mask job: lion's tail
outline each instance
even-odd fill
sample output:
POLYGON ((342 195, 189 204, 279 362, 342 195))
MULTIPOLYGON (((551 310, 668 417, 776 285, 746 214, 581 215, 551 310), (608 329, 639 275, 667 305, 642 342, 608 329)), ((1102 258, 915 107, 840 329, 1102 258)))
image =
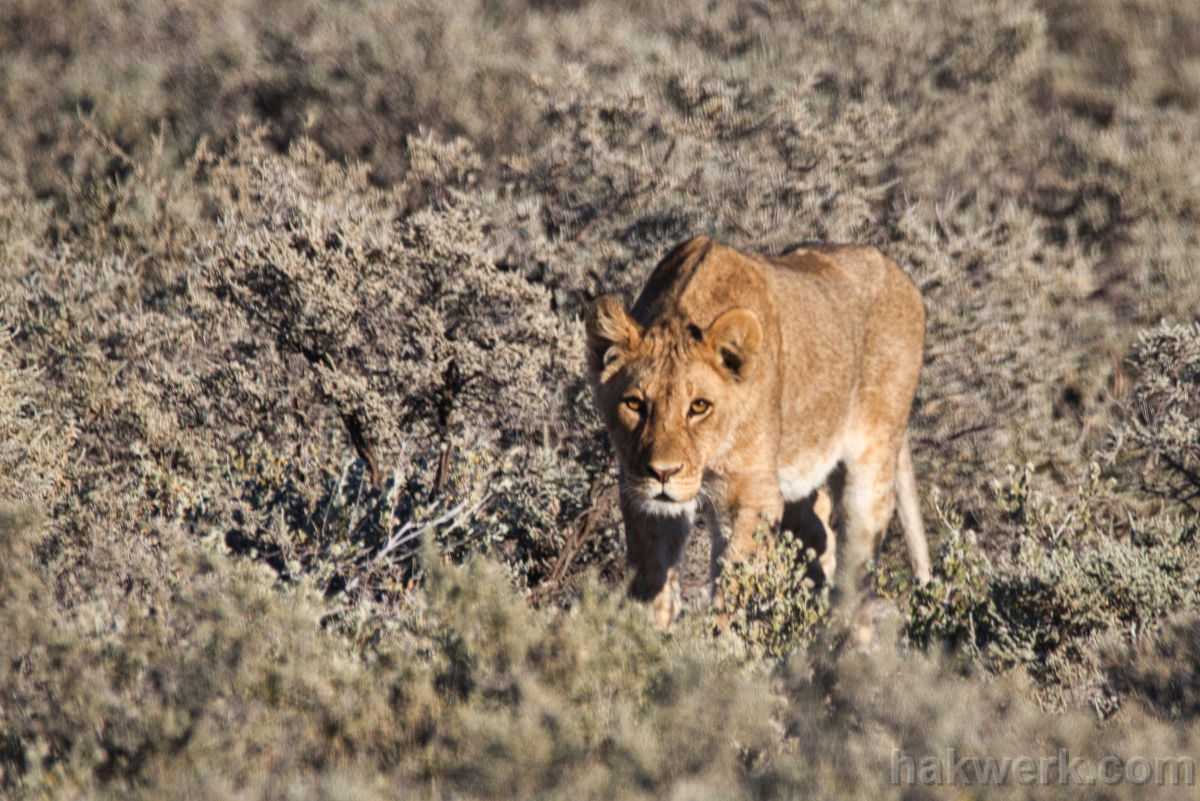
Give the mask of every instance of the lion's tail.
POLYGON ((927 583, 931 576, 931 564, 923 522, 921 515, 910 446, 906 434, 899 455, 895 480, 896 504, 903 529, 905 542, 916 579, 921 584, 927 583))

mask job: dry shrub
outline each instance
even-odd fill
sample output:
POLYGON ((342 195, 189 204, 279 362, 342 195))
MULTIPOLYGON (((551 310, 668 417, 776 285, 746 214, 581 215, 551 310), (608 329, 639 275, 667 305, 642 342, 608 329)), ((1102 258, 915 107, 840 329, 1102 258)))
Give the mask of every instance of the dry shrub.
MULTIPOLYGON (((0 518, 0 617, 21 658, 0 665, 2 792, 19 798, 92 792, 115 797, 325 796, 342 792, 373 799, 427 792, 472 798, 556 795, 637 798, 699 793, 731 798, 898 795, 905 789, 890 783, 894 749, 916 756, 1052 755, 1062 748, 1094 765, 1101 755, 1184 754, 1192 725, 1168 725, 1128 709, 1101 727, 1089 711, 1046 716, 1012 682, 981 682, 958 674, 953 661, 885 648, 872 655, 824 649, 812 661, 796 656, 775 680, 701 637, 671 637, 656 631, 642 609, 592 581, 570 614, 534 611, 516 595, 498 564, 477 559, 451 567, 427 550, 425 590, 403 597, 387 619, 369 614, 358 619, 372 634, 350 649, 342 635, 322 628, 323 601, 305 584, 281 587, 268 570, 197 548, 166 527, 158 532, 162 590, 152 595, 109 591, 72 610, 53 597, 46 568, 34 555, 37 523, 8 508, 0 518)), ((1010 785, 975 788, 984 795, 1059 797, 1058 785, 1027 788, 1010 785)), ((950 784, 926 788, 931 797, 956 797, 963 787, 950 784)), ((1189 786, 1155 787, 1162 797, 1187 797, 1189 786)), ((1141 790, 1127 784, 1112 789, 1121 798, 1141 790)))
POLYGON ((1118 454, 1125 445, 1125 455, 1140 461, 1142 487, 1151 493, 1183 504, 1194 511, 1196 498, 1200 497, 1200 327, 1194 326, 1164 326, 1142 333, 1131 361, 1140 373, 1130 396, 1127 422, 1120 434, 1118 454))
MULTIPOLYGON (((336 591, 366 567, 370 586, 404 584, 418 529, 450 513, 458 538, 480 546, 505 540, 513 571, 535 583, 554 564, 564 530, 607 469, 591 411, 568 404, 581 394, 578 331, 553 314, 550 293, 493 263, 484 237, 489 221, 473 205, 448 199, 437 208, 397 219, 403 192, 371 188, 362 168, 347 170, 302 142, 286 158, 272 154, 248 131, 223 158, 199 151, 173 186, 147 185, 154 166, 81 202, 80 216, 99 240, 78 247, 134 249, 92 261, 68 247, 15 260, 7 277, 9 321, 24 353, 47 374, 24 413, 47 409, 72 418, 59 429, 79 455, 71 462, 33 461, 60 485, 37 499, 48 505, 79 501, 67 487, 94 482, 113 489, 119 506, 188 525, 269 561, 283 575, 313 569, 336 591)), ((413 142, 424 153, 419 174, 453 192, 461 153, 413 142)), ((89 527, 99 521, 67 517, 63 524, 89 527)))
POLYGON ((462 568, 443 567, 434 550, 427 551, 428 578, 422 595, 405 597, 385 621, 373 615, 360 621, 374 631, 359 649, 347 649, 343 637, 323 630, 321 597, 302 584, 281 588, 267 570, 184 544, 170 530, 160 530, 161 590, 152 597, 111 590, 72 610, 59 605, 31 548, 36 541, 28 521, 8 509, 0 518, 0 614, 18 660, 5 659, 0 676, 3 792, 21 797, 97 786, 134 795, 186 791, 205 797, 269 794, 280 785, 307 793, 340 776, 373 797, 395 797, 433 784, 470 797, 521 797, 569 786, 608 796, 651 797, 687 781, 738 792, 740 749, 769 749, 775 736, 769 717, 778 699, 710 648, 670 641, 654 629, 639 607, 625 605, 618 595, 591 583, 571 616, 534 612, 513 591, 499 565, 475 559, 462 568))
POLYGON ((362 439, 361 452, 379 451, 383 459, 394 455, 406 439, 422 448, 453 437, 512 439, 535 428, 551 414, 554 393, 579 358, 570 333, 551 312, 548 295, 515 274, 500 272, 487 258, 482 222, 467 209, 426 210, 398 222, 393 211, 395 198, 368 186, 363 168, 348 172, 330 162, 307 142, 285 160, 244 150, 215 169, 210 179, 222 190, 250 200, 221 202, 223 214, 217 240, 205 244, 198 257, 213 296, 240 311, 248 323, 247 336, 272 342, 283 357, 301 357, 310 364, 315 396, 325 399, 362 439))

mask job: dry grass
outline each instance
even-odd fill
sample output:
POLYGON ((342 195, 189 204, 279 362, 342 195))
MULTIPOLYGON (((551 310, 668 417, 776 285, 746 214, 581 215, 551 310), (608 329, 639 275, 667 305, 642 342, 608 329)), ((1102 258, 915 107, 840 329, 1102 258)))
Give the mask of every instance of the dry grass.
POLYGON ((311 3, 20 0, 0 9, 0 391, 0 619, 16 656, 0 663, 0 794, 11 796, 649 796, 902 795, 887 782, 891 750, 1040 756, 1059 743, 1080 756, 1184 753, 1196 735, 1188 638, 1195 625, 1196 328, 1200 296, 1196 209, 1200 19, 1168 2, 764 3, 311 3), (789 551, 752 583, 739 638, 715 638, 701 608, 665 638, 619 598, 622 548, 611 498, 612 458, 581 374, 580 311, 598 293, 632 295, 667 246, 699 232, 768 251, 808 238, 872 242, 905 266, 924 291, 931 326, 913 426, 917 465, 939 548, 934 586, 915 591, 893 546, 884 549, 878 583, 901 612, 881 652, 866 660, 820 638, 822 602, 796 575, 805 556, 789 551))

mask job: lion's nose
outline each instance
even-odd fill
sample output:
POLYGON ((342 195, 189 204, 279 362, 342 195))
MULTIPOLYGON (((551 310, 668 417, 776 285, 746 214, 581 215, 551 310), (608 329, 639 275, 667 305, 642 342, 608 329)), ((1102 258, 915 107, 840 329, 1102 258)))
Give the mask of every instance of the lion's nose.
POLYGON ((680 472, 682 465, 667 465, 651 463, 648 466, 652 474, 658 478, 661 483, 665 484, 671 477, 680 472))

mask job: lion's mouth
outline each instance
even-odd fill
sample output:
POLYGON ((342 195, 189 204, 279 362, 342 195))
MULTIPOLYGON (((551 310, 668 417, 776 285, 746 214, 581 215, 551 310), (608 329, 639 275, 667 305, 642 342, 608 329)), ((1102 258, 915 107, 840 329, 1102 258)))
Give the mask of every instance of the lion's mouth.
POLYGON ((675 504, 688 503, 694 498, 695 492, 688 493, 687 488, 674 487, 658 483, 654 483, 644 486, 643 496, 646 500, 658 503, 675 504))
POLYGON ((647 479, 642 479, 633 484, 629 489, 639 502, 661 508, 676 507, 693 503, 700 487, 692 485, 690 481, 682 481, 673 480, 666 482, 647 479))

